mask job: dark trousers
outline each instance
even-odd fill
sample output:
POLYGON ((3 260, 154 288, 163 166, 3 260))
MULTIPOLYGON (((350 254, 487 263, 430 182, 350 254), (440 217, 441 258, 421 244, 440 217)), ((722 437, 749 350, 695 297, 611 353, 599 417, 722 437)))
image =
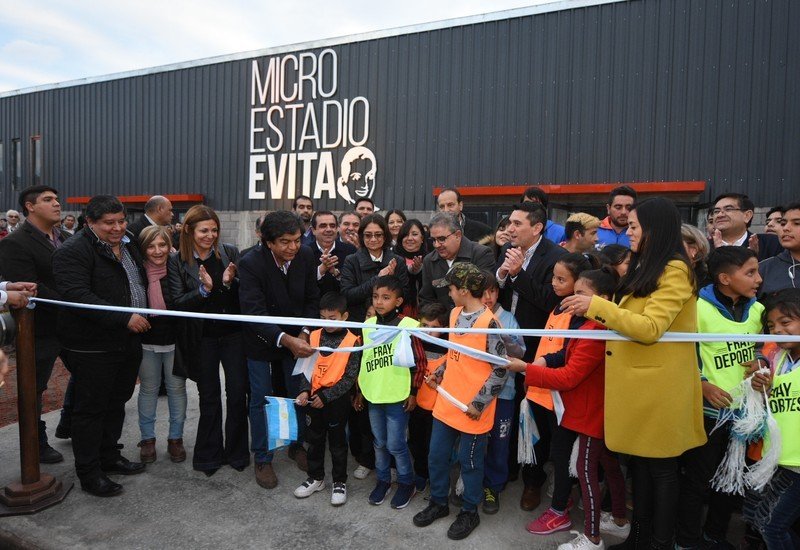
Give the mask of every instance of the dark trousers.
POLYGON ((536 462, 534 465, 523 465, 522 470, 523 483, 527 487, 541 487, 545 482, 547 478, 547 474, 544 469, 544 465, 551 456, 551 439, 558 426, 555 413, 554 412, 531 401, 528 402, 532 412, 539 431, 540 438, 534 447, 536 462))
POLYGON ((552 496, 551 507, 555 510, 562 512, 566 510, 572 486, 572 479, 569 473, 569 465, 573 447, 578 437, 577 433, 562 426, 556 426, 555 430, 552 432, 550 446, 550 459, 553 465, 554 485, 553 498, 552 496))
POLYGON ((316 480, 321 480, 325 478, 324 464, 325 444, 327 436, 332 462, 332 477, 334 482, 347 482, 347 463, 348 447, 346 433, 346 425, 351 406, 350 395, 345 395, 326 404, 320 410, 309 406, 304 407, 308 422, 305 437, 308 444, 307 456, 308 466, 308 476, 316 480))
POLYGON ((508 480, 509 444, 512 429, 512 421, 514 414, 514 401, 510 399, 502 399, 498 398, 496 402, 495 418, 493 427, 489 434, 484 469, 483 486, 499 492, 503 489, 508 480))
POLYGON ((349 444, 350 450, 359 465, 363 466, 371 470, 375 470, 375 453, 367 403, 365 402, 364 410, 358 411, 351 407, 348 421, 349 431, 349 444))
POLYGON ((723 458, 729 441, 729 427, 724 426, 711 433, 715 426, 717 420, 704 416, 704 423, 708 441, 703 445, 686 451, 680 458, 680 493, 676 529, 676 543, 683 547, 692 547, 699 546, 703 539, 703 506, 707 495, 709 508, 705 527, 708 537, 718 541, 725 540, 728 522, 736 501, 727 495, 718 494, 710 489, 710 481, 723 458))
POLYGON ((432 412, 418 406, 410 412, 409 425, 409 447, 413 460, 414 471, 417 476, 427 480, 429 478, 428 467, 428 459, 433 419, 432 412))
POLYGON ((102 474, 101 465, 115 462, 121 456, 117 444, 121 435, 125 414, 125 404, 132 396, 142 355, 139 339, 131 339, 130 347, 126 351, 91 353, 66 350, 65 356, 72 372, 74 383, 74 405, 72 413, 72 441, 76 473, 82 481, 102 474))
POLYGON ((625 499, 625 482, 617 457, 606 448, 604 440, 581 434, 579 440, 577 463, 577 471, 582 494, 585 524, 584 533, 593 537, 599 536, 599 528, 602 498, 599 487, 599 469, 602 465, 613 508, 613 518, 625 518, 627 513, 625 499))
POLYGON ((58 338, 45 336, 46 337, 37 337, 35 343, 35 360, 36 380, 37 398, 38 432, 40 448, 48 442, 46 430, 46 423, 41 420, 42 409, 43 407, 42 399, 52 373, 55 361, 61 351, 61 346, 58 338))
POLYGON ((680 489, 679 480, 679 457, 658 458, 632 457, 633 481, 634 519, 646 525, 651 526, 651 547, 655 549, 672 548, 680 489))
POLYGON ((201 341, 201 357, 197 380, 200 414, 194 451, 193 468, 200 471, 217 469, 226 462, 236 469, 249 465, 250 457, 248 447, 248 415, 247 394, 248 386, 247 367, 243 351, 242 336, 240 331, 220 337, 203 337, 201 341), (226 411, 224 440, 222 426, 222 403, 219 368, 221 361, 225 376, 226 411))

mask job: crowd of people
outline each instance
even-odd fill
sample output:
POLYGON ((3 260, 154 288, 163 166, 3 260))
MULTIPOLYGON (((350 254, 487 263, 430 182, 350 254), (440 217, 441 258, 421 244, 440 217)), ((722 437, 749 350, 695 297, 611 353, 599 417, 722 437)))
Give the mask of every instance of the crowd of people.
MULTIPOLYGON (((38 302, 35 311, 38 408, 57 356, 72 373, 55 437, 72 440, 76 473, 85 492, 101 497, 121 494, 123 487, 109 476, 141 474, 158 457, 156 408, 160 387, 166 393, 169 409, 166 455, 210 476, 226 465, 243 472, 253 461, 255 482, 269 491, 279 485, 267 436, 265 395, 294 398, 300 434, 286 452, 309 477, 293 493, 303 499, 325 489, 325 441, 332 457, 331 505, 345 504, 351 454, 356 479, 376 478, 368 502, 402 509, 429 487, 428 504, 412 518, 419 528, 449 515, 451 503, 460 508, 447 537, 463 540, 480 524, 480 513, 497 514, 504 488, 522 478, 521 509, 534 512, 549 497, 549 506, 525 526, 535 536, 570 530, 573 477, 577 477, 585 520, 579 535, 558 548, 605 548, 602 534, 623 538, 619 548, 726 548, 731 513, 742 505, 749 525, 742 544, 772 549, 800 547, 800 408, 789 386, 800 373, 800 341, 771 345, 737 342, 660 342, 665 332, 800 335, 800 290, 796 290, 795 269, 800 263, 800 202, 769 210, 765 233, 750 233, 755 207, 747 196, 730 192, 714 198, 704 230, 684 223, 673 202, 659 197, 639 200, 634 189, 623 185, 611 191, 604 220, 583 212, 571 213, 563 226, 549 219, 547 193, 531 186, 494 229, 466 216, 459 191, 445 188, 437 197, 438 211, 425 224, 397 209, 378 214, 371 199, 361 198, 349 212, 318 211, 310 197, 295 198, 292 210, 266 213, 255 222, 256 244, 243 251, 220 241, 221 223, 213 208, 195 204, 175 226, 171 203, 162 195, 150 198, 143 217, 128 225, 124 206, 115 196, 92 196, 80 221, 62 216, 56 188, 35 185, 19 194, 20 212, 8 210, 0 246, 0 303, 22 308, 32 296, 82 304, 334 321, 330 326, 262 323, 60 307, 38 302), (711 481, 728 448, 731 426, 721 421, 742 381, 749 376, 764 394, 784 440, 778 468, 767 488, 746 500, 711 490, 711 481), (125 413, 138 377, 139 460, 124 458, 119 444, 125 413), (613 330, 627 337, 623 342, 515 334, 516 329, 613 330), (197 384, 200 413, 195 443, 188 452, 183 440, 189 378, 197 384), (409 358, 400 334, 385 342, 378 327, 427 328, 429 337, 411 336, 409 358), (293 374, 298 359, 314 357, 310 377, 293 374), (632 520, 627 519, 626 482, 632 482, 632 520), (507 329, 511 332, 438 332, 444 329, 507 329), (552 463, 552 494, 546 490, 547 462, 552 463), (360 330, 335 325, 343 320, 363 323, 360 330), (535 443, 529 437, 532 418, 539 433, 535 443)), ((63 461, 39 420, 40 462, 63 461)))

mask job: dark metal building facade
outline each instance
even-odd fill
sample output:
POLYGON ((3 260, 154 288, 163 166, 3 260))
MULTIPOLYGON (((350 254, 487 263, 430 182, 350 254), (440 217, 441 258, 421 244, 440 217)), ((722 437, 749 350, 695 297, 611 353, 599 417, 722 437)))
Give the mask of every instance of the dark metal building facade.
POLYGON ((181 193, 203 193, 208 204, 220 210, 255 210, 287 207, 295 193, 319 191, 318 208, 344 210, 358 188, 382 206, 416 210, 433 209, 432 187, 555 183, 647 182, 703 180, 707 184, 700 203, 723 191, 746 191, 761 207, 800 198, 800 4, 791 0, 634 0, 619 2, 565 2, 556 8, 540 7, 422 27, 271 50, 100 79, 0 94, 0 204, 13 205, 17 190, 38 180, 58 187, 63 195, 181 193), (347 143, 334 144, 349 108, 353 127, 347 143), (357 146, 368 152, 350 154, 352 169, 341 164, 357 146))

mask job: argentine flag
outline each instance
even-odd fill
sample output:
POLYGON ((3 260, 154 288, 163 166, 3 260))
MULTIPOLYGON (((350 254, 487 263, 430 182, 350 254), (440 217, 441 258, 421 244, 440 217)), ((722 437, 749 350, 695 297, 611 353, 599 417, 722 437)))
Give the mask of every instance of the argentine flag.
POLYGON ((270 451, 284 447, 298 439, 298 426, 294 399, 269 396, 265 396, 265 401, 264 411, 266 423, 267 435, 267 446, 270 451))

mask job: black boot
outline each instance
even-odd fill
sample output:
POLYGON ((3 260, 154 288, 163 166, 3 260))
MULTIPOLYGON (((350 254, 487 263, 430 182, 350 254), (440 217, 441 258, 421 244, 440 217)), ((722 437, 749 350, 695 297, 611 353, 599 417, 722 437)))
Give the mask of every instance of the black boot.
POLYGON ((625 541, 621 543, 607 547, 610 550, 650 550, 650 523, 638 520, 634 520, 631 525, 631 529, 629 534, 625 541))

